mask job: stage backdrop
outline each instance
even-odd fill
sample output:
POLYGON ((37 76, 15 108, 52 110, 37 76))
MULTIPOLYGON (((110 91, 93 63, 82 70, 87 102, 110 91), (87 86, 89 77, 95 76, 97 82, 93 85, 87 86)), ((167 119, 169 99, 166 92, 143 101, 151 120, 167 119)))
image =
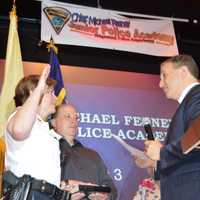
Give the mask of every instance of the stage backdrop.
MULTIPOLYGON (((158 86, 159 80, 159 76, 127 72, 105 70, 66 66, 62 66, 63 79, 67 90, 67 97, 68 101, 76 106, 80 116, 80 120, 78 132, 78 138, 84 145, 97 151, 103 159, 117 187, 119 196, 118 200, 131 200, 138 187, 139 182, 148 175, 146 171, 137 167, 128 151, 123 148, 115 139, 111 137, 111 133, 119 135, 124 141, 142 150, 144 146, 145 134, 143 127, 144 123, 149 122, 152 126, 155 136, 163 142, 171 117, 177 106, 173 101, 167 100, 158 86)), ((24 66, 25 74, 40 73, 43 67, 47 64, 24 62, 24 66)), ((0 64, 0 83, 2 86, 3 69, 4 63, 1 59, 0 64)))

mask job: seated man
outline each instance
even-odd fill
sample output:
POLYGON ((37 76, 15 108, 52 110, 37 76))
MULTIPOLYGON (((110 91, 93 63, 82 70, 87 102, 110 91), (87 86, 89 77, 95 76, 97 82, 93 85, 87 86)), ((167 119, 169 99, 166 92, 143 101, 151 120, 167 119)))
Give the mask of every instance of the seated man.
POLYGON ((72 105, 66 104, 62 104, 58 109, 52 121, 52 125, 57 133, 64 137, 60 140, 61 156, 61 180, 68 180, 72 179, 87 183, 110 186, 111 188, 111 194, 101 193, 94 193, 89 195, 89 199, 102 200, 107 200, 105 199, 115 200, 117 197, 117 192, 112 180, 110 176, 108 175, 106 167, 97 152, 94 151, 83 146, 80 142, 75 139, 77 131, 78 123, 78 117, 77 113, 75 109, 72 105))

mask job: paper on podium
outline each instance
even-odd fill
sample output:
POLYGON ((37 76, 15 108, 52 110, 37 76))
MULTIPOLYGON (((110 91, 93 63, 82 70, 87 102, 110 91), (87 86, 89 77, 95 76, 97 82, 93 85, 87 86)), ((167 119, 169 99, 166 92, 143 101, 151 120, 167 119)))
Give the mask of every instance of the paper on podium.
POLYGON ((138 157, 145 160, 148 159, 149 159, 144 152, 130 145, 123 141, 123 139, 122 139, 118 136, 114 134, 111 134, 113 138, 117 140, 125 149, 129 151, 131 155, 138 157))

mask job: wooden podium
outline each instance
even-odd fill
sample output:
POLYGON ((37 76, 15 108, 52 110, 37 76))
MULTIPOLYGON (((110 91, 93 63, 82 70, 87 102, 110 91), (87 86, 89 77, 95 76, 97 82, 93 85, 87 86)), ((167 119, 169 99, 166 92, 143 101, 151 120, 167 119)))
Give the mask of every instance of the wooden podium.
POLYGON ((198 145, 200 145, 200 115, 199 117, 195 119, 191 125, 185 133, 181 139, 181 144, 182 152, 185 154, 189 153, 191 151, 195 148, 197 148, 198 145))

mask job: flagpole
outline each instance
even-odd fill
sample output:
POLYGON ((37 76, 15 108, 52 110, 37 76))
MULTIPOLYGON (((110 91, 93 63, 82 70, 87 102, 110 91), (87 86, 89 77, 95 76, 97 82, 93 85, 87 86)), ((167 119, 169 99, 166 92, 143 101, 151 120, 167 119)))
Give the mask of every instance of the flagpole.
POLYGON ((13 0, 13 3, 11 12, 14 12, 16 15, 16 0, 13 0))
POLYGON ((52 48, 55 53, 58 54, 58 47, 55 46, 53 38, 51 36, 50 41, 47 45, 48 52, 50 52, 51 48, 52 48))

